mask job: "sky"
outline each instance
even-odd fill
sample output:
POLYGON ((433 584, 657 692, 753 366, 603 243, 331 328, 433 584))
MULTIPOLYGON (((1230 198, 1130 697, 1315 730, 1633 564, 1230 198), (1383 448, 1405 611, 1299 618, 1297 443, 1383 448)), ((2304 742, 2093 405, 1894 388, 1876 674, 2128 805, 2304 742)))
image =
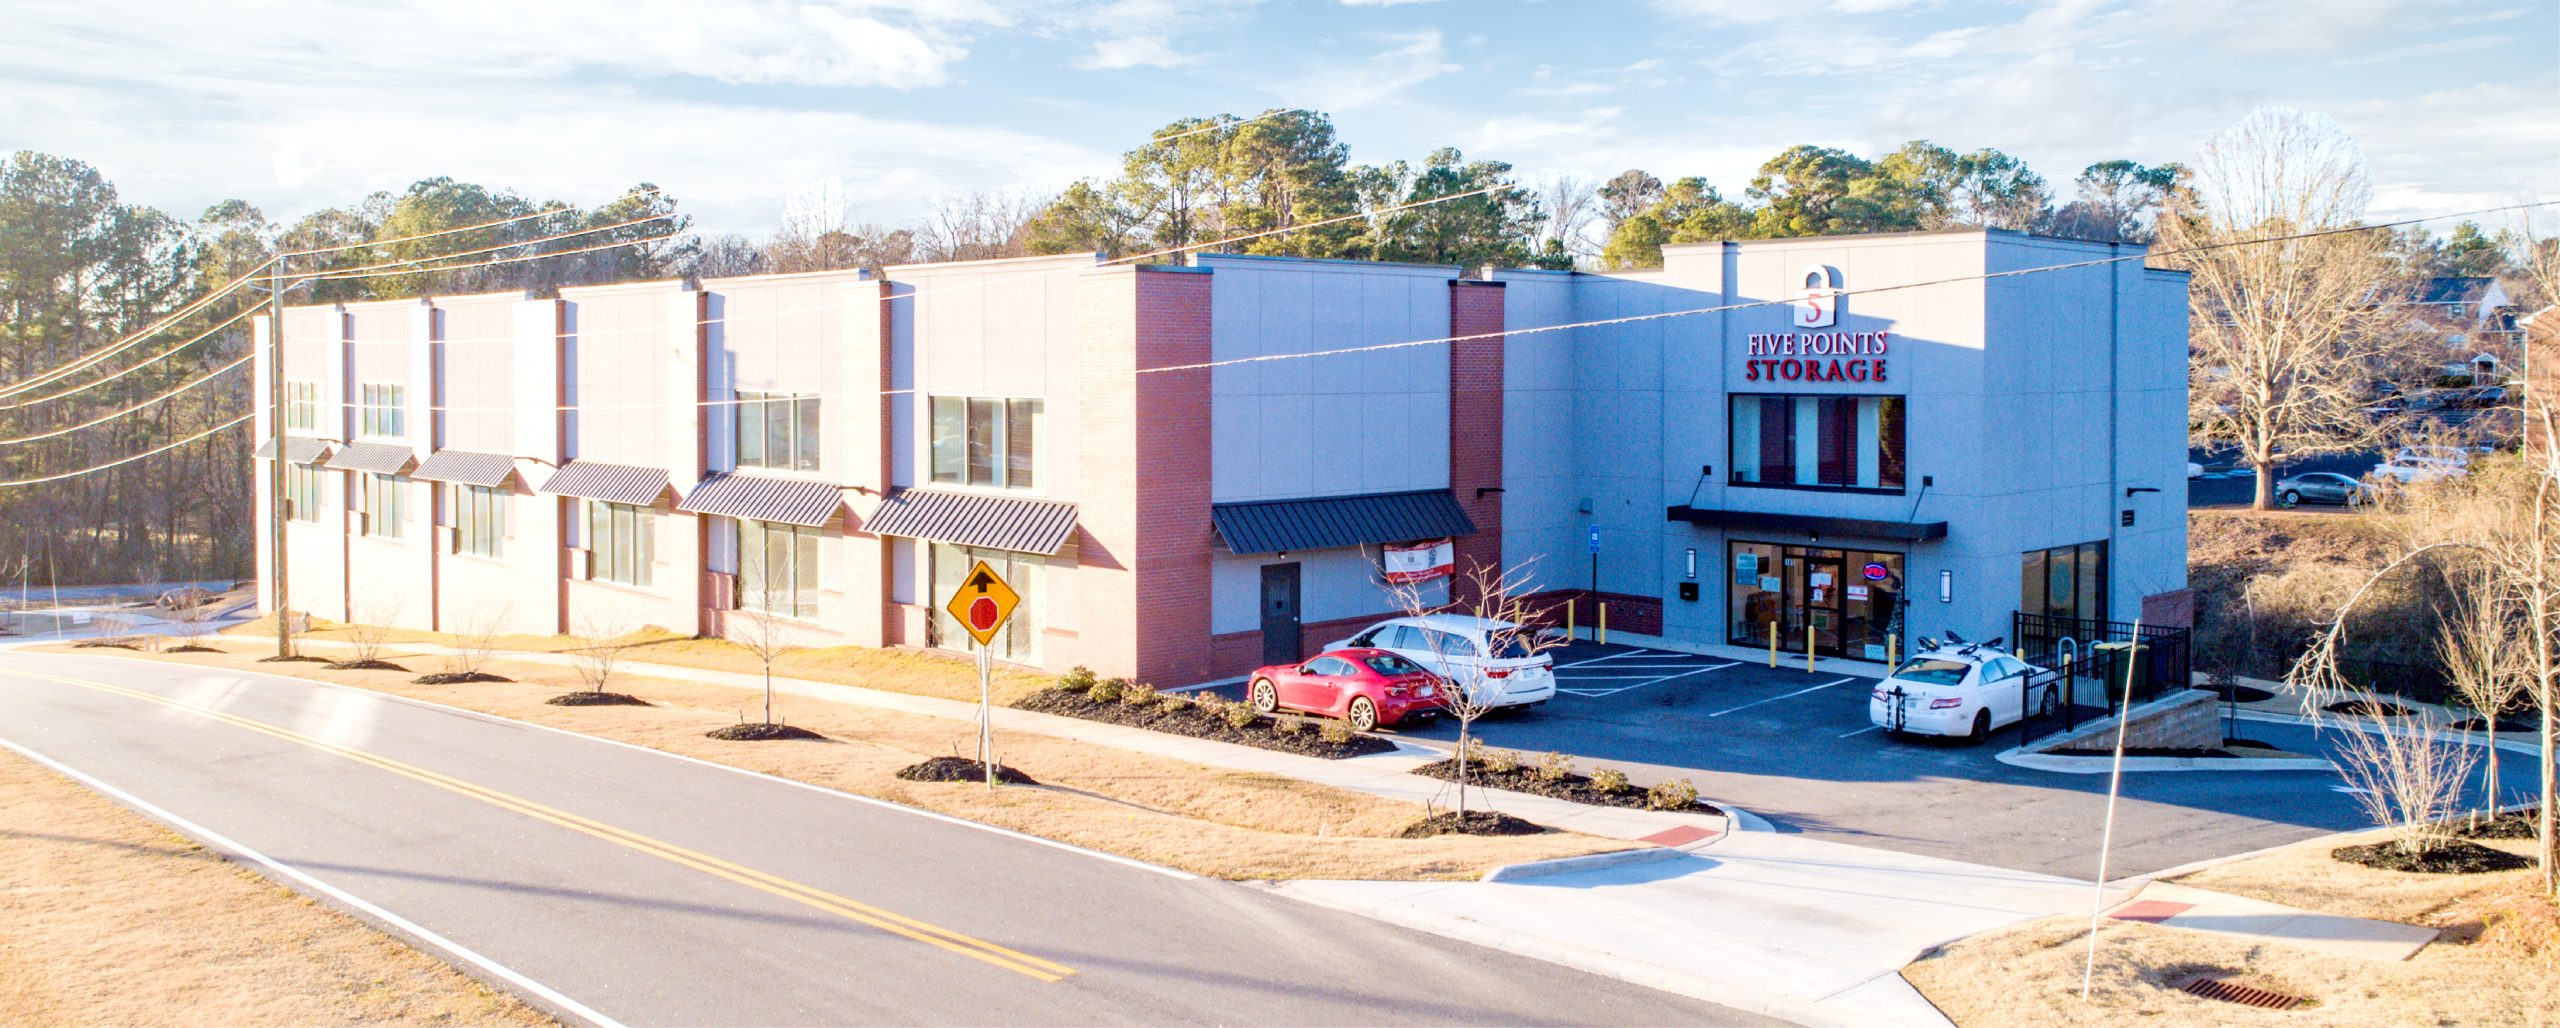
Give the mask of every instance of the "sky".
POLYGON ((94 163, 133 201, 190 217, 218 199, 246 198, 280 221, 438 174, 573 202, 601 201, 644 179, 668 188, 706 231, 769 232, 793 198, 830 190, 857 220, 900 223, 949 196, 987 188, 1040 194, 1117 169, 1118 154, 1174 119, 1298 106, 1331 114, 1356 163, 1417 159, 1442 145, 1513 164, 1521 176, 1700 175, 1737 197, 1762 160, 1805 142, 1873 156, 1917 137, 1962 151, 1991 146, 2022 157, 2068 199, 2070 179, 2094 160, 2179 161, 2259 104, 2324 112, 2358 138, 2373 171, 2375 219, 2416 216, 2560 196, 2560 0, 2076 0, 1969 3, 1923 0, 1202 0, 373 0, 361 3, 0 0, 0 150, 36 149, 94 163))

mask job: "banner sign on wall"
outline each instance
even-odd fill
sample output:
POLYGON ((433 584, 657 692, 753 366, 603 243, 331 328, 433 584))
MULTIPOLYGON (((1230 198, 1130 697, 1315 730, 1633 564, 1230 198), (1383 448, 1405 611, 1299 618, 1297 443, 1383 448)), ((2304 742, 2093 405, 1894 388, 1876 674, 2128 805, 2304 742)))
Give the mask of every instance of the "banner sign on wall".
POLYGON ((1383 568, 1385 580, 1390 583, 1411 583, 1452 575, 1454 571, 1454 551, 1452 539, 1402 546, 1390 545, 1383 548, 1383 568))

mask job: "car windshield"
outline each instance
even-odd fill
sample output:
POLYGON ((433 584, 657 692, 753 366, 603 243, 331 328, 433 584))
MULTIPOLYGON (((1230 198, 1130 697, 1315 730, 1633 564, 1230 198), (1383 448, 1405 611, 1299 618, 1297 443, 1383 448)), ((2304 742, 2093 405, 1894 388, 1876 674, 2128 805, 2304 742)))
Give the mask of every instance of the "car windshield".
POLYGON ((1918 684, 1941 685, 1959 685, 1970 669, 1969 665, 1956 661, 1928 658, 1913 658, 1895 671, 1893 677, 1918 684))
POLYGON ((1421 673, 1423 669, 1411 661, 1393 654, 1378 654, 1365 659, 1364 663, 1379 674, 1387 676, 1401 676, 1421 673))

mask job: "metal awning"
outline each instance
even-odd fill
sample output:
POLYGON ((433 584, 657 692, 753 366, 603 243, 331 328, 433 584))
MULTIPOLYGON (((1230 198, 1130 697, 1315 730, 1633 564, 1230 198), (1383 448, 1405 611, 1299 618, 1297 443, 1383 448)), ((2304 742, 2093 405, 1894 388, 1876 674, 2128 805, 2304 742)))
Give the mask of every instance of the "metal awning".
POLYGON ((814 527, 821 527, 834 518, 843 506, 842 490, 834 484, 809 480, 766 477, 732 473, 713 476, 692 490, 676 508, 681 511, 814 527))
POLYGON ((1811 536, 1839 536, 1921 541, 1944 538, 1947 533, 1947 521, 1911 522, 1698 508, 1685 505, 1675 505, 1667 508, 1667 520, 1711 527, 1743 528, 1802 533, 1811 536))
POLYGON ((1056 554, 1074 533, 1080 513, 1076 504, 1060 501, 923 488, 904 488, 891 491, 863 528, 871 533, 1039 554, 1056 554))
POLYGON ((663 468, 612 464, 595 461, 573 460, 565 464, 540 487, 539 492, 634 505, 653 504, 670 489, 670 474, 663 468))
POLYGON ((1393 543, 1469 535, 1478 530, 1449 489, 1436 489, 1284 500, 1223 503, 1211 506, 1215 528, 1231 552, 1238 555, 1326 549, 1377 543, 1393 543))
MULTIPOLYGON (((319 464, 329 456, 334 445, 332 441, 315 438, 290 436, 286 438, 288 459, 292 463, 311 465, 319 464)), ((254 456, 263 459, 272 459, 276 451, 275 440, 271 437, 256 450, 254 456)))
POLYGON ((330 455, 323 465, 329 469, 397 475, 408 471, 414 464, 414 452, 405 445, 382 443, 361 442, 346 445, 330 455))
POLYGON ((411 477, 422 480, 446 482, 466 485, 492 487, 503 484, 516 473, 514 458, 504 454, 446 449, 431 454, 411 472, 411 477))

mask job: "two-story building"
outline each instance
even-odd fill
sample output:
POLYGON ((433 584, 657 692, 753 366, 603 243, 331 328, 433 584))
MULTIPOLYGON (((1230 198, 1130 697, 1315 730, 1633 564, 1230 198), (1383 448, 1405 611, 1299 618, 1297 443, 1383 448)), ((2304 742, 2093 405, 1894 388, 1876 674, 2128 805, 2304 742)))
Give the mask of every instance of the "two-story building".
POLYGON ((1881 661, 1891 637, 2001 634, 2016 610, 2088 619, 2183 618, 2186 306, 2183 276, 2143 268, 2138 250, 1989 230, 1672 246, 1658 272, 1591 274, 1212 255, 1179 266, 1110 264, 1088 255, 568 289, 556 297, 464 296, 288 309, 282 350, 292 606, 322 616, 436 629, 610 634, 641 626, 736 635, 743 617, 792 626, 800 643, 961 649, 967 639, 939 608, 975 561, 989 561, 1026 599, 993 648, 999 660, 1057 670, 1078 664, 1170 685, 1223 679, 1306 651, 1416 599, 1445 601, 1453 569, 1515 567, 1551 599, 1610 604, 1614 632, 1701 645, 1756 645, 1881 661), (2118 263, 2000 276, 2114 255, 2118 263))

